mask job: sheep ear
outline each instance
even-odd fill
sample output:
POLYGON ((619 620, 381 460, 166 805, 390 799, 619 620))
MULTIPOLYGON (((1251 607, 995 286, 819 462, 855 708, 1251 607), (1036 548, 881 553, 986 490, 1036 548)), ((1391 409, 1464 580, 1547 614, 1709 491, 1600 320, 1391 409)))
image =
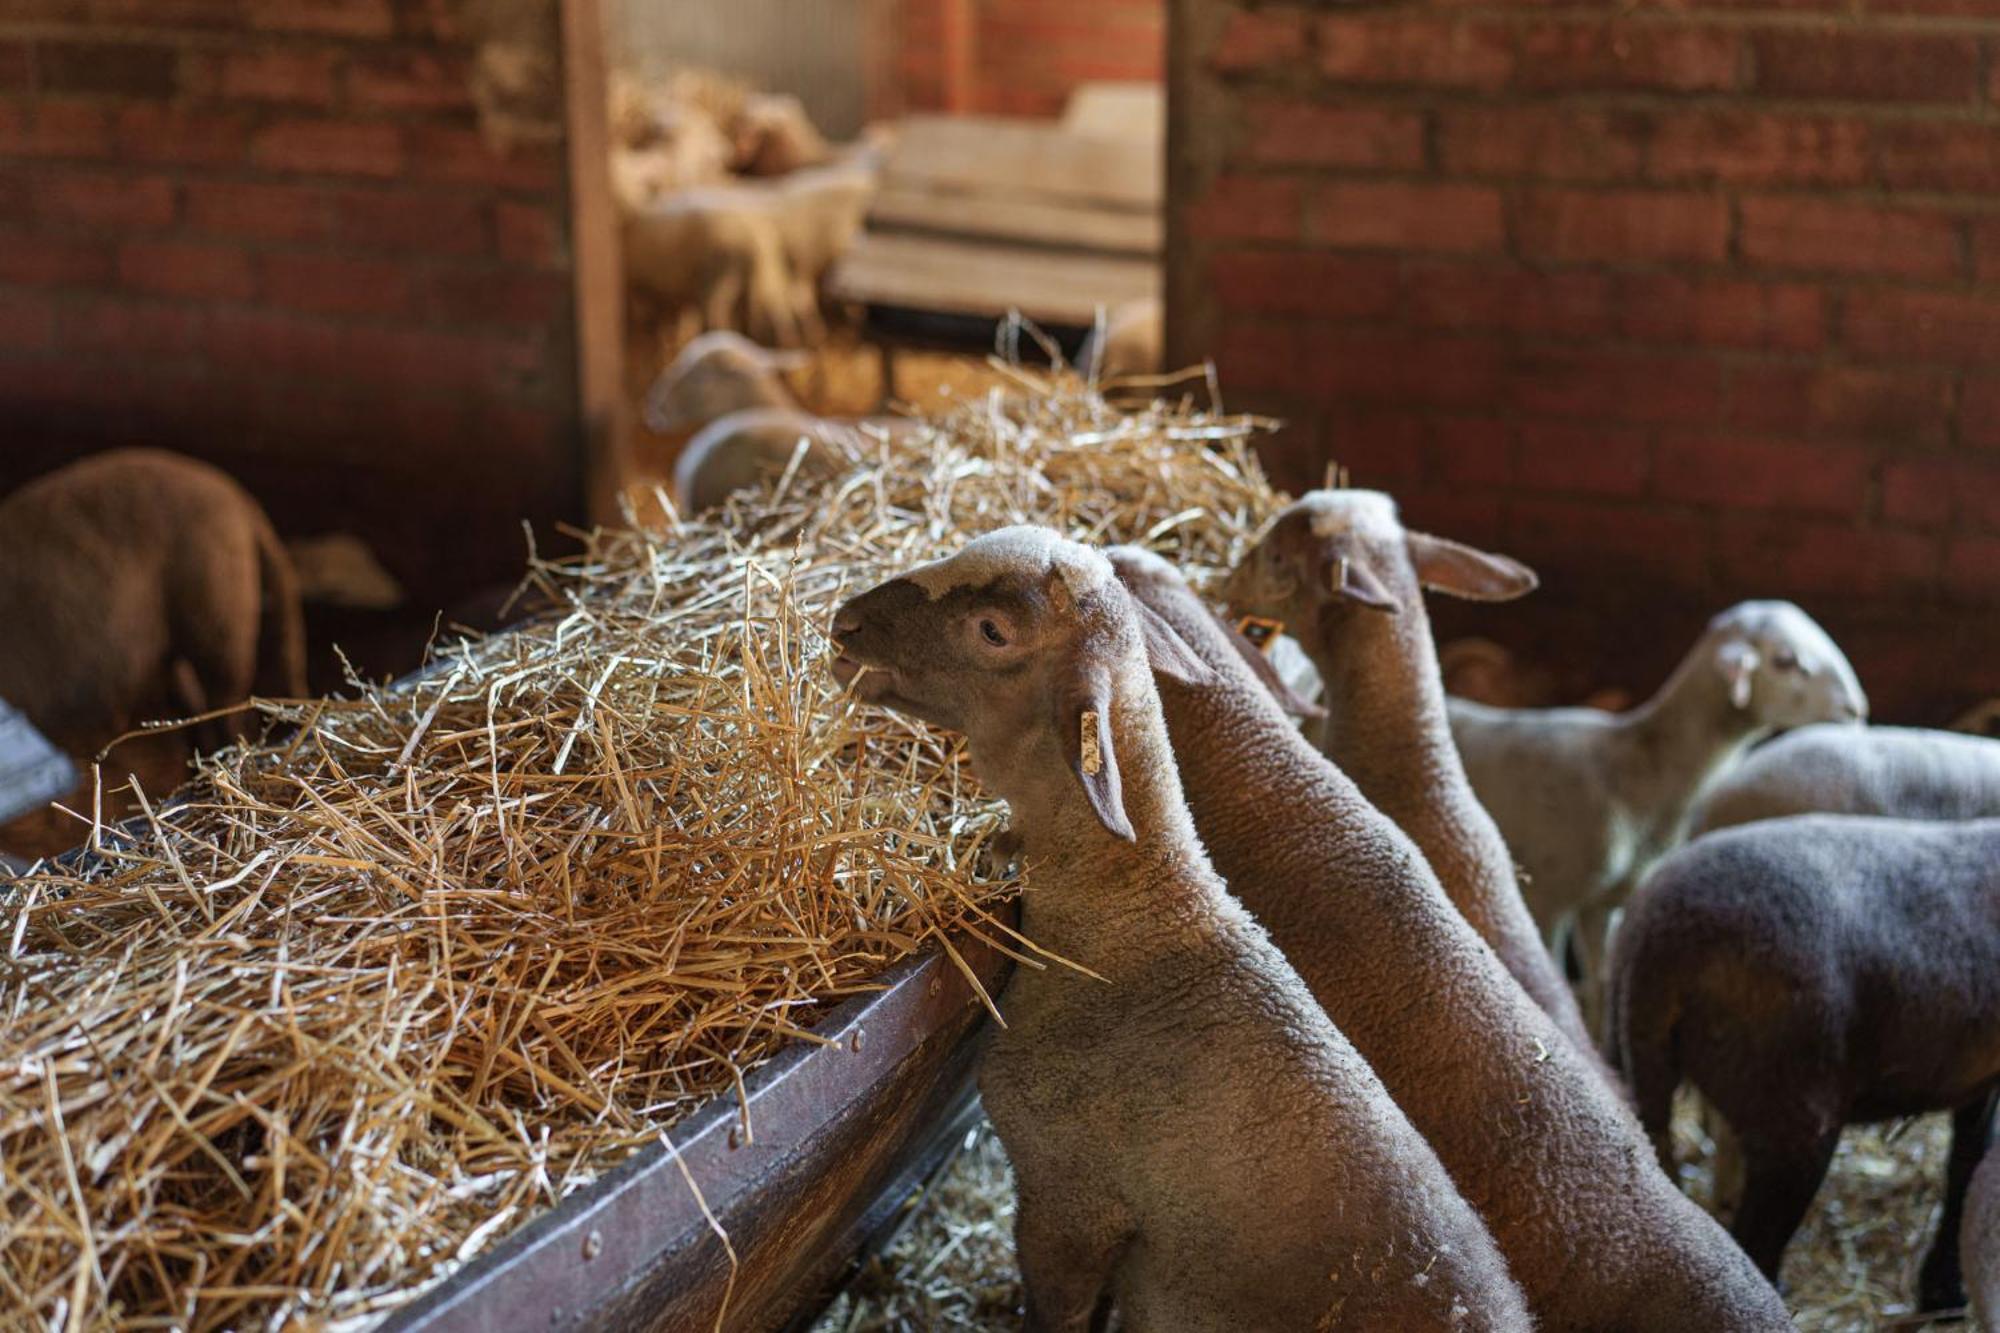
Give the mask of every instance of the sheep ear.
POLYGON ((1738 710, 1747 709, 1751 701, 1754 672, 1759 664, 1759 654, 1753 646, 1742 642, 1727 642, 1718 649, 1717 666, 1728 685, 1731 705, 1738 710))
POLYGON ((1193 651, 1164 617, 1135 598, 1132 602, 1138 613, 1149 664, 1154 672, 1192 686, 1208 685, 1214 681, 1214 673, 1193 651))
POLYGON ((1105 672, 1085 671, 1073 687, 1061 694, 1056 721, 1066 760, 1100 822, 1113 835, 1129 842, 1137 839, 1124 809, 1118 763, 1111 727, 1111 690, 1105 672))
POLYGON ((1379 579, 1364 563, 1343 555, 1328 555, 1322 561, 1322 582, 1334 595, 1368 608, 1390 614, 1398 614, 1401 609, 1400 604, 1379 579))
POLYGON ((1268 657, 1235 626, 1220 616, 1215 616, 1216 621, 1232 645, 1285 713, 1292 718, 1315 720, 1327 717, 1326 709, 1295 692, 1278 672, 1268 657))
POLYGON ((1414 531, 1407 533, 1407 545, 1420 582, 1429 589, 1465 599, 1490 602, 1511 601, 1536 589, 1539 579, 1530 568, 1506 556, 1484 552, 1457 542, 1414 531))

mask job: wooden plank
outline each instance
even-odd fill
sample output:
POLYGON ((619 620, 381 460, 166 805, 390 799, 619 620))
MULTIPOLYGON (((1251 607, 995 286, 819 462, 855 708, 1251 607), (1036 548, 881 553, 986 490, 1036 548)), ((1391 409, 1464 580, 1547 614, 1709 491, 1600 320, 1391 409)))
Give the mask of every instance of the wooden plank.
POLYGON ((52 746, 24 716, 0 699, 0 824, 32 811, 70 792, 79 779, 69 760, 52 746))
POLYGON ((562 0, 570 200, 570 240, 576 264, 573 279, 582 482, 587 516, 594 524, 615 525, 622 521, 622 497, 636 467, 625 451, 631 432, 625 417, 630 408, 623 387, 625 315, 620 231, 609 178, 608 71, 604 49, 605 22, 598 0, 562 0))
POLYGON ((1067 133, 1056 123, 989 117, 917 116, 905 120, 885 170, 886 182, 978 193, 1063 198, 1157 213, 1163 205, 1164 151, 1159 143, 1140 149, 1127 139, 1067 133))
POLYGON ((998 317, 1015 309, 1038 323, 1073 326, 1091 324, 1098 308, 1159 296, 1162 270, 1156 261, 908 235, 865 233, 833 270, 829 284, 839 298, 866 304, 896 306, 943 313, 998 317))
MULTIPOLYGON (((963 974, 936 950, 892 968, 881 980, 884 990, 843 1003, 814 1029, 835 1044, 792 1047, 751 1077, 747 1088, 753 1137, 742 1139, 736 1101, 721 1097, 675 1129, 673 1145, 645 1151, 507 1240, 386 1323, 384 1333, 480 1333, 493 1329, 633 1331, 774 1329, 821 1298, 882 1212, 881 1196, 902 1190, 944 1146, 968 1099, 985 1017, 963 974), (705 1201, 737 1256, 734 1270, 702 1207, 705 1201)), ((962 955, 991 993, 999 994, 1009 966, 996 951, 961 940, 962 955)))
POLYGON ((1059 122, 1065 131, 1072 134, 1126 140, 1136 145, 1157 147, 1165 141, 1165 86, 1156 82, 1120 82, 1104 81, 1079 84, 1072 92, 1059 122))
POLYGON ((909 184, 890 183, 877 195, 869 215, 870 226, 879 229, 910 229, 1007 240, 1048 246, 1098 250, 1141 256, 1159 256, 1164 246, 1164 225, 1160 213, 1108 209, 1071 201, 937 190, 909 184))

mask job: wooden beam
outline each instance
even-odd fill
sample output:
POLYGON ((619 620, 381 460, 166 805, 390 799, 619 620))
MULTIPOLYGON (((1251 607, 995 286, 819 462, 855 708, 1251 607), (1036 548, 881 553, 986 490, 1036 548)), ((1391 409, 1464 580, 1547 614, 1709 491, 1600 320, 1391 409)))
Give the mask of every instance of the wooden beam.
POLYGON ((583 436, 583 479, 587 518, 596 524, 617 525, 623 521, 619 498, 631 471, 626 451, 630 432, 623 392, 623 278, 616 210, 609 177, 608 71, 604 20, 600 0, 562 0, 567 139, 570 194, 570 241, 574 270, 574 305, 579 411, 583 436))

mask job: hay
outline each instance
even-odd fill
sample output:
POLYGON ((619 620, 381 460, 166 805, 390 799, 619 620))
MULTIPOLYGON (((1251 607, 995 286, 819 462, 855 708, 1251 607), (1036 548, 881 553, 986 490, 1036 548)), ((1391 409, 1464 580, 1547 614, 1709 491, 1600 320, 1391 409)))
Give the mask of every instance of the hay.
POLYGON ((209 760, 175 806, 155 802, 136 835, 93 829, 94 858, 0 887, 0 1173, 0 1326, 232 1328, 369 1324, 593 1179, 707 1099, 740 1093, 745 1075, 885 966, 958 928, 1005 941, 987 909, 1010 889, 974 870, 999 811, 977 791, 954 740, 838 697, 823 666, 823 627, 840 597, 1006 521, 1047 521, 1090 540, 1142 540, 1204 571, 1226 566, 1275 502, 1246 448, 1258 424, 1164 405, 1126 417, 1087 392, 1008 370, 1021 392, 968 403, 915 438, 881 443, 833 485, 807 492, 787 477, 709 522, 594 536, 580 559, 533 565, 532 582, 560 609, 526 630, 443 650, 417 683, 306 704, 268 705, 277 739, 209 760))

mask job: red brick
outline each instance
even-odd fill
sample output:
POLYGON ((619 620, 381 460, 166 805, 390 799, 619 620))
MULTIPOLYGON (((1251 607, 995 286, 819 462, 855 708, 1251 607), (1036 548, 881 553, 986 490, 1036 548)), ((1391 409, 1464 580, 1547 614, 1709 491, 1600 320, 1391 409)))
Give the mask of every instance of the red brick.
POLYGON ((1704 581, 1706 562, 1706 530, 1703 522, 1694 517, 1627 505, 1614 506, 1593 500, 1517 500, 1513 505, 1507 545, 1511 553, 1533 565, 1587 569, 1591 581, 1612 585, 1636 579, 1687 587, 1704 581))
POLYGON ((1677 93, 1727 91, 1735 88, 1742 54, 1736 32, 1728 28, 1684 27, 1610 21, 1595 16, 1581 22, 1530 26, 1520 36, 1520 63, 1515 81, 1522 87, 1539 90, 1640 89, 1677 93))
POLYGON ((1968 378, 1964 384, 1959 407, 1960 433, 1963 442, 1975 448, 2000 449, 2000 379, 1968 378))
POLYGON ((1312 198, 1307 220, 1307 238, 1334 246, 1453 252, 1498 252, 1505 247, 1505 229, 1501 195, 1497 190, 1479 186, 1335 181, 1321 185, 1312 198))
POLYGON ((1591 350, 1542 348, 1522 353, 1511 377, 1509 399, 1518 410, 1539 416, 1632 422, 1701 423, 1718 420, 1723 395, 1722 368, 1706 357, 1641 355, 1591 350))
POLYGON ((1781 196, 1744 199, 1739 247, 1746 261, 1780 268, 1890 274, 1908 277, 1951 278, 1960 268, 1959 220, 1946 214, 1781 196))
POLYGON ((1641 341, 1805 351, 1817 350, 1825 342, 1826 300, 1821 288, 1800 284, 1766 284, 1728 279, 1693 278, 1671 273, 1624 274, 1617 279, 1616 308, 1620 311, 1619 330, 1641 341))
POLYGON ((1463 109, 1445 108, 1438 111, 1440 160, 1445 169, 1454 174, 1606 181, 1634 178, 1639 174, 1653 121, 1643 113, 1570 107, 1484 106, 1463 109))
POLYGON ((1325 453, 1327 461, 1347 467, 1357 484, 1406 493, 1421 482, 1425 433, 1424 417, 1413 412, 1344 403, 1335 404, 1326 414, 1325 453))
POLYGON ((2000 282, 2000 218, 1984 218, 1973 222, 1970 227, 1975 278, 1981 282, 2000 282))
POLYGON ((52 347, 54 332, 54 308, 47 296, 15 290, 0 289, 0 348, 9 351, 39 351, 52 347))
POLYGON ((111 140, 109 120, 102 107, 92 104, 46 100, 29 104, 0 103, 0 155, 35 157, 102 157, 109 151, 111 140))
POLYGON ((545 357, 535 340, 528 336, 485 335, 416 328, 350 326, 341 330, 340 352, 330 367, 334 374, 370 384, 486 393, 513 392, 544 369, 545 357))
POLYGON ((565 184, 564 161, 557 146, 545 144, 521 144, 505 155, 496 151, 478 131, 445 125, 416 124, 409 127, 409 173, 414 177, 434 180, 489 185, 505 189, 543 191, 559 189, 565 184))
POLYGON ((278 253, 263 256, 261 264, 261 292, 266 303, 300 310, 334 314, 398 314, 410 309, 411 283, 407 269, 398 263, 339 255, 278 253))
POLYGON ((1523 254, 1535 258, 1574 262, 1640 261, 1645 262, 1717 262, 1726 256, 1730 218, 1726 201, 1715 196, 1631 191, 1598 193, 1574 191, 1549 191, 1530 194, 1520 204, 1518 237, 1523 254))
POLYGON ((1209 257, 1210 287, 1218 303, 1231 311, 1256 311, 1310 315, 1332 319, 1384 318, 1393 312, 1397 299, 1397 277, 1392 261, 1370 261, 1311 250, 1224 251, 1209 257))
POLYGON ((1659 441, 1654 492, 1665 498, 1727 508, 1800 511, 1859 517, 1867 495, 1873 456, 1865 449, 1851 445, 1816 442, 1772 441, 1740 436, 1670 435, 1659 441))
POLYGON ((340 194, 334 202, 339 235, 353 245, 375 249, 458 255, 484 254, 491 246, 484 201, 457 193, 443 194, 433 190, 355 190, 340 194))
POLYGON ((133 241, 121 247, 118 259, 119 280, 125 288, 157 295, 239 300, 249 297, 255 286, 247 255, 239 247, 176 241, 133 241))
POLYGON ((1613 328, 1612 284, 1604 274, 1584 272, 1541 272, 1519 268, 1421 262, 1408 260, 1405 272, 1405 313, 1409 323, 1421 327, 1467 330, 1490 330, 1579 338, 1599 336, 1613 328))
POLYGON ((258 166, 273 170, 332 175, 396 176, 403 171, 405 160, 402 137, 395 124, 330 120, 293 120, 279 122, 259 132, 251 143, 251 158, 258 166))
POLYGON ((175 188, 165 177, 116 172, 73 172, 34 179, 30 189, 34 211, 49 222, 132 228, 157 228, 169 225, 175 217, 175 188))
POLYGON ((136 104, 125 107, 118 115, 116 133, 120 153, 128 158, 152 162, 212 166, 236 164, 243 159, 250 129, 248 119, 238 114, 191 111, 163 104, 136 104))
POLYGON ((1936 579, 1938 544, 1932 537, 1907 532, 1859 529, 1849 523, 1834 523, 1777 515, 1734 515, 1719 525, 1716 549, 1719 575, 1730 586, 1761 589, 1767 595, 1827 595, 1850 599, 1927 593, 1936 579))
POLYGON ((2000 297, 1882 288, 1860 288, 1847 293, 1841 334, 1850 348, 1863 355, 1888 360, 1940 360, 1954 362, 2000 362, 2000 297))
POLYGON ((193 181, 184 186, 188 221, 192 228, 210 233, 269 240, 314 240, 326 237, 330 230, 326 196, 317 186, 207 181, 193 181))
POLYGON ((1303 379, 1303 340, 1297 328, 1265 317, 1225 320, 1211 347, 1221 380, 1231 393, 1264 390, 1292 391, 1299 388, 1303 379))
POLYGON ((1365 107, 1332 107, 1299 102, 1266 100, 1252 103, 1246 108, 1247 159, 1264 164, 1370 168, 1421 168, 1424 157, 1424 125, 1420 113, 1365 107))
POLYGON ((270 31, 313 33, 352 37, 379 37, 392 35, 395 27, 394 13, 388 0, 254 0, 247 8, 251 26, 270 31))
POLYGON ((1824 185, 1859 185, 1868 179, 1871 128, 1866 122, 1818 117, 1797 117, 1734 110, 1711 113, 1687 111, 1662 119, 1651 142, 1650 173, 1663 181, 1716 181, 1726 183, 1824 185))
MULTIPOLYGON (((1299 181, 1293 178, 1240 175, 1224 175, 1217 178, 1206 192, 1189 207, 1189 226, 1196 238, 1217 240, 1297 240, 1302 225, 1302 195, 1299 181)), ((503 247, 507 220, 501 216, 503 247)))
POLYGON ((1434 481, 1446 485, 1472 487, 1504 487, 1513 479, 1511 432, 1505 423, 1488 417, 1450 417, 1430 421, 1426 437, 1425 474, 1434 481))
POLYGON ((1947 591, 1957 599, 1977 603, 2000 603, 2000 539, 1963 536, 1951 540, 1945 555, 1943 579, 1947 591))
POLYGON ((1496 90, 1506 85, 1515 69, 1512 33, 1504 27, 1440 19, 1381 15, 1359 16, 1338 15, 1322 18, 1317 29, 1321 72, 1332 79, 1355 84, 1433 86, 1496 90))
POLYGON ((212 69, 202 69, 197 76, 202 90, 227 99, 325 106, 334 100, 338 54, 327 49, 273 47, 258 50, 231 52, 218 57, 212 69))
MULTIPOLYGON (((535 267, 553 266, 561 262, 564 254, 564 233, 561 221, 550 206, 535 206, 502 201, 496 205, 494 216, 495 244, 501 257, 511 263, 535 267)), ((1289 209, 1295 226, 1298 209, 1296 194, 1289 209)))
POLYGON ((24 40, 0 40, 0 89, 10 92, 27 91, 31 85, 32 56, 30 44, 24 40))
MULTIPOLYGON (((242 27, 251 0, 89 0, 88 8, 93 19, 99 23, 127 25, 141 23, 156 28, 210 29, 242 27)), ((71 9, 77 8, 76 0, 67 0, 71 9)))
POLYGON ((1757 33, 1751 38, 1756 64, 1755 91, 1770 96, 1918 102, 1960 102, 1978 99, 1980 88, 1980 50, 1976 36, 1872 32, 1802 31, 1786 27, 1757 33))
POLYGON ((225 309, 212 312, 209 322, 207 344, 209 359, 220 371, 238 373, 249 369, 309 378, 335 378, 342 351, 343 328, 319 318, 254 310, 225 309))
POLYGON ((1244 72, 1269 69, 1291 64, 1307 51, 1309 31, 1307 14, 1299 9, 1279 8, 1252 11, 1232 8, 1210 58, 1211 67, 1224 72, 1244 72))
POLYGON ((1643 494, 1651 469, 1652 443, 1649 433, 1635 428, 1576 423, 1532 422, 1521 426, 1517 468, 1518 479, 1521 486, 1535 490, 1630 496, 1643 494))
POLYGON ((462 58, 429 52, 418 52, 356 60, 349 68, 347 80, 349 102, 356 107, 406 112, 456 110, 472 106, 468 65, 462 58))
POLYGON ((508 324, 545 327, 557 324, 568 316, 574 301, 574 286, 564 275, 469 269, 438 271, 432 275, 425 306, 436 320, 489 328, 508 324))
POLYGON ((1892 460, 1884 466, 1882 477, 1882 515, 1889 522, 1913 526, 1940 527, 1949 523, 1952 510, 1952 489, 1956 479, 1956 469, 1949 460, 1936 458, 1892 460))
POLYGON ((103 242, 71 236, 18 232, 0 233, 0 283, 29 286, 68 286, 100 284, 108 279, 112 268, 111 246, 103 242))
POLYGON ((1780 364, 1738 366, 1732 373, 1727 420, 1732 426, 1761 433, 1816 438, 1876 438, 1901 444, 1943 444, 1949 439, 1952 404, 1952 376, 1941 372, 1913 370, 1884 371, 1842 366, 1823 367, 1780 364))
POLYGON ((1315 394, 1333 403, 1405 403, 1427 407, 1448 406, 1486 407, 1498 396, 1504 381, 1504 356, 1500 342, 1443 334, 1314 327, 1309 333, 1302 366, 1315 394))
POLYGON ((64 347, 125 354, 165 355, 185 353, 200 335, 205 315, 199 307, 181 303, 157 303, 134 298, 106 297, 68 303, 60 313, 60 339, 64 347))
POLYGON ((38 42, 35 55, 37 87, 44 94, 77 94, 157 99, 171 97, 177 89, 179 55, 175 47, 165 43, 45 40, 38 42))
POLYGON ((1879 168, 1882 180, 1892 188, 1990 193, 2000 192, 2000 139, 1987 124, 1896 122, 1881 125, 1875 132, 1880 145, 1879 168))

